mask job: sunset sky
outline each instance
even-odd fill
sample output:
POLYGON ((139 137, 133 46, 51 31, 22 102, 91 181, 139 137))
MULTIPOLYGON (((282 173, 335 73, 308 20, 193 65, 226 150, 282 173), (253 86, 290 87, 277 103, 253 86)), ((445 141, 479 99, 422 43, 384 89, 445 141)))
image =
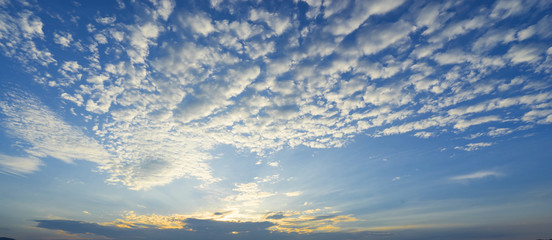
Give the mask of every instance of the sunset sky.
POLYGON ((197 1, 149 0, 54 1, 0 0, 0 233, 0 237, 20 239, 276 239, 340 240, 351 239, 552 239, 552 2, 547 0, 470 1, 336 0, 255 1, 225 0, 197 1))

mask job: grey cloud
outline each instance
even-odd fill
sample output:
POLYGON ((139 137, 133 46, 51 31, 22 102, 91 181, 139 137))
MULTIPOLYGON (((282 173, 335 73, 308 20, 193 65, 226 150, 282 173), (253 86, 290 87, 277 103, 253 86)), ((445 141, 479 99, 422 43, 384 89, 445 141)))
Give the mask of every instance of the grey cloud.
POLYGON ((416 229, 404 229, 381 231, 337 232, 326 232, 301 234, 272 231, 266 230, 273 224, 265 222, 217 222, 209 220, 187 219, 186 223, 189 228, 179 229, 133 228, 120 228, 81 221, 65 220, 35 220, 39 228, 55 230, 62 230, 69 233, 78 234, 88 233, 111 238, 115 240, 146 239, 182 240, 180 239, 197 240, 230 239, 253 240, 265 239, 270 240, 377 240, 385 239, 410 240, 422 239, 433 240, 447 239, 454 240, 497 239, 503 240, 524 239, 540 239, 547 238, 549 224, 516 225, 461 226, 455 227, 431 227, 416 229), (198 229, 192 231, 189 229, 198 229))
POLYGON ((265 218, 268 219, 274 219, 278 220, 276 219, 282 219, 286 217, 282 214, 273 214, 275 215, 271 215, 265 218))
POLYGON ((181 229, 158 229, 149 227, 141 228, 120 228, 112 226, 106 226, 88 222, 68 220, 35 220, 37 227, 54 230, 62 230, 69 233, 76 234, 81 234, 88 233, 111 238, 115 240, 140 239, 163 239, 168 240, 177 239, 202 240, 225 239, 256 240, 263 239, 284 240, 288 239, 303 240, 349 240, 378 239, 389 234, 374 232, 341 232, 319 233, 302 234, 278 232, 269 230, 275 224, 268 222, 222 222, 218 221, 194 219, 190 218, 185 220, 185 228, 181 229))

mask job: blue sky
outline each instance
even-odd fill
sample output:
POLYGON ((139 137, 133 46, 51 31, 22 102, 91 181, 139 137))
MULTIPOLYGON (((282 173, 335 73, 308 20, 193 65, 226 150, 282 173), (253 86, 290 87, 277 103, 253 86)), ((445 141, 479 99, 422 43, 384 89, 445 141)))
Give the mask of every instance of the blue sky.
POLYGON ((0 181, 0 237, 19 239, 326 239, 521 239, 552 238, 552 179, 550 175, 552 155, 552 63, 551 2, 547 1, 363 1, 345 0, 245 1, 223 0, 199 1, 18 1, 0 0, 0 181))

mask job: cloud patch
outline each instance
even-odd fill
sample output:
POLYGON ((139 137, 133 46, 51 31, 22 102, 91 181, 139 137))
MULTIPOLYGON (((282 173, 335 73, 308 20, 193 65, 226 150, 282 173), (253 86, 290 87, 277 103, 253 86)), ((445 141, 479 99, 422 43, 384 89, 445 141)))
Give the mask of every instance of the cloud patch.
POLYGON ((492 171, 480 171, 472 173, 463 175, 461 175, 452 177, 449 179, 456 180, 475 180, 490 177, 495 177, 502 176, 503 174, 498 172, 492 171))
MULTIPOLYGON (((21 91, 8 91, 3 93, 3 98, 0 102, 0 110, 4 117, 2 124, 9 136, 23 142, 25 146, 21 149, 31 156, 37 158, 52 157, 70 163, 76 160, 87 160, 101 165, 109 161, 110 155, 96 140, 85 135, 82 130, 68 124, 57 114, 48 109, 40 100, 35 97, 21 91)), ((26 160, 28 163, 37 161, 26 160)))
POLYGON ((35 157, 31 156, 27 157, 23 157, 11 156, 3 154, 0 154, 0 172, 14 174, 19 175, 32 173, 39 170, 39 167, 43 164, 41 160, 35 157))
POLYGON ((485 147, 489 147, 495 144, 491 142, 479 142, 477 143, 471 143, 467 144, 464 146, 456 146, 455 149, 457 149, 467 151, 475 151, 485 147))

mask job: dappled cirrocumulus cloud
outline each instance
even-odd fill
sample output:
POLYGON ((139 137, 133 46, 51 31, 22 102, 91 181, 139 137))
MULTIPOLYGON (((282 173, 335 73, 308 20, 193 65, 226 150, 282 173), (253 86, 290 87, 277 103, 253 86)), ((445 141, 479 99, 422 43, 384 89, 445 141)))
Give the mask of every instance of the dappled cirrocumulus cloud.
MULTIPOLYGON (((209 165, 215 146, 228 145, 264 156, 281 149, 302 146, 317 148, 341 147, 361 133, 376 137, 398 134, 408 134, 423 138, 434 137, 446 132, 461 135, 498 137, 552 122, 550 79, 552 52, 548 30, 551 20, 543 11, 549 7, 546 1, 529 1, 522 4, 482 3, 480 8, 468 9, 453 1, 436 3, 389 1, 323 1, 290 1, 274 7, 248 2, 217 1, 188 8, 173 1, 129 2, 135 10, 131 18, 119 16, 121 7, 93 16, 59 23, 47 16, 47 10, 15 2, 1 1, 0 49, 5 55, 23 63, 38 83, 57 91, 75 120, 68 124, 39 101, 30 101, 33 97, 14 90, 2 102, 2 113, 7 117, 6 128, 17 133, 64 131, 83 127, 87 130, 47 137, 49 143, 63 141, 63 149, 49 149, 27 134, 12 134, 30 144, 20 147, 35 165, 14 172, 27 173, 38 169, 39 158, 49 156, 69 162, 81 158, 97 163, 102 170, 110 174, 109 181, 121 183, 133 189, 144 189, 167 184, 178 178, 193 177, 207 184, 219 181, 209 165), (22 112, 41 111, 56 128, 26 117, 24 125, 18 125, 14 113, 16 104, 22 112), (478 133, 469 132, 474 127, 488 127, 490 123, 501 125, 500 134, 495 127, 478 133), (77 156, 83 151, 90 153, 85 157, 77 156), (84 33, 76 27, 87 26, 84 33), (523 12, 534 12, 531 18, 523 12)), ((488 146, 474 143, 457 148, 468 151, 488 146)), ((69 19, 77 11, 58 16, 69 19)))
POLYGON ((15 173, 29 173, 37 170, 42 163, 38 158, 53 157, 61 160, 70 163, 78 159, 85 159, 100 164, 108 162, 110 157, 108 152, 94 139, 89 137, 80 129, 66 123, 56 114, 43 105, 38 99, 23 92, 14 90, 10 92, 4 93, 4 100, 0 101, 0 109, 4 115, 2 124, 7 130, 7 134, 13 137, 20 139, 22 147, 24 146, 25 157, 18 157, 0 154, 0 164, 4 171, 15 173))

